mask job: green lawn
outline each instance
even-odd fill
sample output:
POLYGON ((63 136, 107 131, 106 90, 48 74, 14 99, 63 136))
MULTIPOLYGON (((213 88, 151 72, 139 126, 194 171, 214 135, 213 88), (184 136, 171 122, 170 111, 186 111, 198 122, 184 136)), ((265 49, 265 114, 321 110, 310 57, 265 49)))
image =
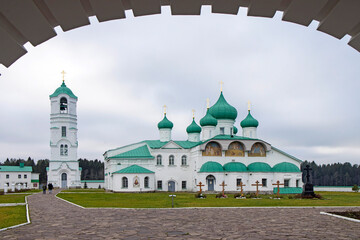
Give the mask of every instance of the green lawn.
POLYGON ((103 189, 70 189, 66 190, 62 190, 62 192, 105 192, 105 190, 103 189))
POLYGON ((25 196, 27 196, 30 194, 8 194, 4 195, 0 195, 0 204, 3 203, 25 203, 25 196))
MULTIPOLYGON (((216 199, 214 195, 207 195, 207 199, 199 199, 195 198, 193 193, 175 193, 176 197, 174 201, 176 207, 250 207, 285 206, 360 206, 360 193, 319 192, 325 198, 321 200, 303 199, 289 199, 288 196, 282 196, 285 198, 279 199, 270 199, 268 195, 262 196, 262 199, 235 199, 231 193, 228 199, 216 199)), ((82 194, 78 193, 61 193, 56 196, 85 207, 96 207, 135 208, 171 208, 171 199, 169 196, 170 193, 116 193, 112 194, 104 193, 103 194, 95 193, 82 194)))
POLYGON ((26 215, 26 206, 22 206, 0 207, 0 229, 16 225, 27 222, 26 215))

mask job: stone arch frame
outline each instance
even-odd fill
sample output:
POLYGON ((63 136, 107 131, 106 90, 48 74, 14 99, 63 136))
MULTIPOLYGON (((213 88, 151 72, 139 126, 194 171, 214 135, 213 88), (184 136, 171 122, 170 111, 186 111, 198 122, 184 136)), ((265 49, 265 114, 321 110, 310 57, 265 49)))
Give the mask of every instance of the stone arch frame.
POLYGON ((228 148, 225 152, 225 156, 244 157, 245 155, 245 149, 246 149, 244 144, 240 141, 236 140, 237 141, 232 141, 228 146, 228 148), (230 146, 235 143, 239 143, 242 148, 241 153, 237 151, 231 151, 230 146))
POLYGON ((6 11, 2 11, 4 20, 0 23, 0 33, 2 41, 0 43, 0 63, 8 67, 28 51, 22 46, 28 42, 36 46, 56 36, 55 27, 59 26, 66 31, 91 24, 88 17, 95 16, 101 22, 110 20, 126 18, 125 11, 132 10, 134 17, 156 14, 161 14, 161 6, 170 6, 172 15, 200 15, 202 5, 210 5, 212 13, 237 15, 240 8, 248 8, 247 15, 258 17, 272 18, 277 11, 283 12, 282 20, 306 26, 310 25, 312 21, 319 21, 317 29, 336 38, 341 39, 346 35, 352 36, 348 44, 360 52, 360 20, 357 16, 360 8, 360 1, 297 1, 293 0, 283 1, 261 1, 257 0, 239 1, 223 1, 219 0, 209 1, 185 1, 179 0, 167 1, 151 0, 145 1, 125 0, 117 1, 20 1, 10 4, 4 4, 6 11))
POLYGON ((249 157, 266 157, 266 154, 267 150, 266 145, 261 142, 254 142, 256 143, 252 143, 254 144, 252 145, 248 154, 249 157), (262 154, 253 153, 253 148, 257 145, 261 145, 264 150, 264 153, 262 154))
POLYGON ((202 153, 202 156, 222 156, 223 147, 219 142, 215 141, 211 141, 207 143, 206 142, 205 148, 202 153), (218 150, 213 149, 213 153, 211 150, 211 146, 210 145, 212 144, 216 144, 218 145, 220 149, 218 150), (208 147, 209 145, 209 149, 208 147))

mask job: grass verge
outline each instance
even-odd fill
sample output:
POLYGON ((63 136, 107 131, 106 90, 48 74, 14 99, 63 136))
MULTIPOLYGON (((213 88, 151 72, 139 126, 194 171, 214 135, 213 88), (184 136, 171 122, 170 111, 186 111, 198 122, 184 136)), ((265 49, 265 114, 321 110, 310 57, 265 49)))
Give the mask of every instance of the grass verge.
POLYGON ((4 195, 0 195, 0 204, 3 203, 25 203, 25 196, 27 196, 30 194, 8 194, 4 195))
MULTIPOLYGON (((208 194, 206 199, 198 199, 194 197, 194 193, 175 193, 174 205, 178 208, 185 207, 263 207, 308 206, 360 206, 360 193, 354 193, 324 192, 319 192, 323 197, 323 199, 289 199, 288 195, 283 195, 283 198, 279 199, 271 199, 269 195, 260 195, 261 199, 235 199, 232 194, 228 194, 229 198, 223 199, 216 199, 215 195, 208 194)), ((106 208, 110 207, 119 208, 171 208, 171 199, 168 195, 172 193, 162 192, 157 193, 120 193, 108 194, 90 193, 86 194, 76 193, 61 193, 56 196, 84 207, 95 207, 106 208)))
POLYGON ((22 206, 20 206, 0 207, 0 229, 16 225, 27 222, 26 213, 26 206, 20 205, 22 206))
POLYGON ((105 190, 103 189, 69 189, 67 190, 62 190, 62 192, 75 192, 73 193, 80 192, 105 192, 105 190))

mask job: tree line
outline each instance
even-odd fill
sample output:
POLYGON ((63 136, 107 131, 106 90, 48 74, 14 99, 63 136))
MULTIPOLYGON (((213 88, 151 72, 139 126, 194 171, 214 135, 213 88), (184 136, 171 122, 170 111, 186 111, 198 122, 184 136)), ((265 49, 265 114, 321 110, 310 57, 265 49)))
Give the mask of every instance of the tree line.
POLYGON ((353 165, 347 162, 343 163, 337 163, 317 165, 314 161, 311 162, 305 161, 301 164, 301 168, 304 184, 306 181, 306 171, 303 170, 308 164, 312 170, 310 172, 310 181, 313 185, 318 186, 352 186, 355 184, 360 185, 360 167, 357 163, 353 165))
MULTIPOLYGON (((32 166, 33 172, 39 173, 39 183, 47 183, 47 174, 46 169, 49 165, 49 159, 41 159, 36 162, 30 157, 26 160, 22 159, 8 158, 2 163, 0 161, 0 165, 15 166, 19 166, 20 162, 23 162, 25 166, 32 166)), ((82 169, 81 176, 81 180, 104 180, 104 163, 96 159, 95 160, 79 159, 79 165, 82 169)))

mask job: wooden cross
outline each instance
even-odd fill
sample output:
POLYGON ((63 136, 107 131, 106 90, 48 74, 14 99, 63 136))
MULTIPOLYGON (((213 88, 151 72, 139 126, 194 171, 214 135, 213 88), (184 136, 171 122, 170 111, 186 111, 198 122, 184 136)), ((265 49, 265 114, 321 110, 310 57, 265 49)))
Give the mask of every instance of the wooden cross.
POLYGON ((243 184, 241 180, 239 185, 236 185, 239 187, 240 185, 241 191, 240 191, 242 198, 243 196, 243 187, 247 185, 245 185, 243 184))
POLYGON ((195 186, 199 186, 200 188, 200 192, 199 192, 201 195, 202 191, 202 186, 206 186, 203 184, 201 183, 203 182, 199 182, 199 184, 195 186))
POLYGON ((260 185, 258 180, 254 183, 256 184, 252 184, 252 186, 256 186, 256 197, 258 197, 258 191, 259 193, 258 188, 259 186, 263 186, 261 183, 260 185))
POLYGON ((165 105, 163 106, 164 110, 164 114, 166 114, 167 106, 165 105))
POLYGON ((222 93, 223 90, 223 85, 224 83, 221 79, 220 84, 220 89, 222 93))
POLYGON ((61 72, 62 76, 62 80, 64 83, 64 77, 66 73, 64 70, 61 72))
POLYGON ((277 195, 279 198, 280 194, 280 185, 284 185, 284 183, 280 183, 280 181, 278 181, 274 184, 271 185, 276 185, 277 187, 277 195))
POLYGON ((228 185, 226 184, 225 183, 223 180, 222 184, 218 185, 221 186, 222 186, 222 195, 224 196, 225 185, 226 186, 228 185))

